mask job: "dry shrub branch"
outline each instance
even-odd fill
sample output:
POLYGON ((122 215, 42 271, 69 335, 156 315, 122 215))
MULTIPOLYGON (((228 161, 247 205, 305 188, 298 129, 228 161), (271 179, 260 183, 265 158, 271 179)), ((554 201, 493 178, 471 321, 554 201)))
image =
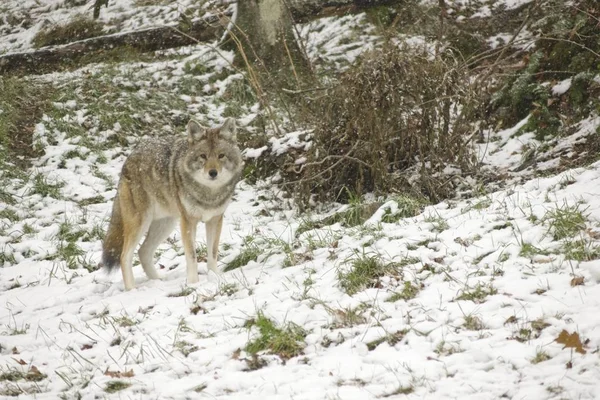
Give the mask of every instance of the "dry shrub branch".
POLYGON ((296 188, 299 200, 304 204, 313 201, 345 201, 349 195, 360 195, 368 192, 389 193, 394 191, 415 192, 436 201, 453 194, 453 185, 447 171, 473 172, 476 163, 470 143, 477 130, 472 121, 482 102, 482 94, 475 89, 465 67, 449 54, 434 56, 424 51, 390 45, 366 55, 359 65, 347 71, 341 78, 338 85, 319 101, 314 114, 314 136, 307 162, 287 184, 296 188))

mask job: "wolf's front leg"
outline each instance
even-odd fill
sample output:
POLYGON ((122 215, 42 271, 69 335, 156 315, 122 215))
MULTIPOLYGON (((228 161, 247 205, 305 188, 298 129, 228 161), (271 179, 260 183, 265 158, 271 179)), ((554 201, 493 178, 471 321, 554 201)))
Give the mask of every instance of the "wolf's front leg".
POLYGON ((218 275, 221 274, 217 267, 218 254, 219 242, 222 226, 223 220, 223 215, 219 215, 214 217, 210 220, 206 222, 207 251, 207 265, 208 271, 211 271, 218 275))
POLYGON ((198 272, 196 250, 195 245, 196 233, 196 229, 198 221, 182 215, 181 222, 181 233, 186 261, 187 280, 188 284, 198 283, 198 272))

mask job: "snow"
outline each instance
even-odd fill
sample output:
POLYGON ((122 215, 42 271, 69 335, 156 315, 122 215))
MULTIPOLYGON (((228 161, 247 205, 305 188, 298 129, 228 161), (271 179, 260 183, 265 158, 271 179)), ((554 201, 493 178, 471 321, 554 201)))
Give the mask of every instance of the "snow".
POLYGON ((310 133, 306 131, 287 132, 282 138, 270 138, 269 141, 270 141, 273 153, 278 156, 287 153, 292 149, 298 149, 307 150, 311 143, 306 140, 310 137, 310 133))
MULTIPOLYGON (((18 20, 29 19, 37 22, 31 25, 22 22, 18 24, 11 24, 0 19, 0 23, 5 22, 0 28, 3 38, 0 42, 0 53, 26 51, 32 49, 31 39, 48 24, 65 24, 77 16, 83 15, 91 18, 93 6, 90 2, 83 1, 45 0, 4 0, 0 6, 0 11, 7 10, 6 16, 17 16, 18 20)), ((140 6, 135 6, 136 0, 121 0, 117 1, 109 1, 107 6, 101 8, 100 16, 98 20, 103 23, 105 31, 111 31, 125 32, 167 25, 177 25, 183 12, 192 22, 206 15, 208 9, 219 7, 225 11, 230 9, 226 2, 207 1, 199 3, 194 0, 180 0, 176 2, 166 2, 156 1, 154 5, 140 6)))
POLYGON ((334 17, 322 18, 300 26, 299 39, 305 43, 307 53, 310 59, 315 61, 334 65, 337 70, 343 69, 352 64, 360 54, 373 48, 380 39, 372 33, 375 28, 367 22, 364 14, 343 16, 338 18, 334 17))
POLYGON ((553 95, 558 96, 559 96, 567 92, 571 86, 572 80, 572 78, 568 78, 560 82, 552 87, 552 91, 553 95))
POLYGON ((491 165, 495 168, 506 170, 516 167, 520 163, 522 156, 522 149, 528 146, 537 146, 539 142, 534 139, 534 134, 530 132, 519 134, 519 132, 526 124, 529 119, 529 115, 513 127, 493 133, 495 138, 491 138, 485 143, 478 146, 479 158, 485 163, 491 165))
MULTIPOLYGON (((600 233, 600 163, 536 179, 526 171, 515 173, 522 181, 468 200, 451 200, 425 207, 419 215, 386 222, 385 216, 400 212, 399 200, 388 198, 366 223, 349 229, 339 223, 298 232, 300 228, 327 215, 303 215, 272 181, 241 182, 224 219, 219 264, 224 268, 252 243, 261 250, 256 260, 221 276, 207 275, 202 260, 199 284, 185 285, 185 259, 178 231, 160 246, 156 262, 162 279, 152 282, 135 266, 136 289, 124 292, 121 275, 84 269, 100 261, 101 243, 95 232, 106 230, 119 173, 130 146, 93 149, 52 124, 54 117, 46 114, 34 128, 34 142, 46 151, 27 173, 58 185, 60 196, 41 195, 31 180, 22 185, 15 179, 6 189, 18 199, 18 204, 0 204, 0 396, 20 389, 22 399, 82 398, 236 399, 376 399, 381 397, 416 399, 596 399, 600 390, 598 375, 600 268, 598 260, 578 261, 564 249, 581 241, 588 254, 598 253, 600 233), (285 361, 275 355, 259 353, 266 366, 248 371, 252 357, 243 349, 259 332, 244 325, 261 312, 280 326, 291 322, 305 329, 302 354, 285 361), (352 261, 363 256, 404 265, 399 276, 384 276, 376 285, 349 296, 340 286, 339 274, 350 270, 352 261), (586 220, 575 235, 555 239, 555 212, 581 213, 586 220), (75 241, 82 251, 72 270, 57 254, 65 244, 60 232, 66 228, 84 235, 75 241), (554 342, 561 331, 578 332, 587 352, 581 355, 554 342), (7 379, 7 373, 34 369, 47 376, 37 382, 7 379), (408 283, 419 289, 412 298, 386 301, 408 283), (105 391, 107 383, 117 380, 131 384, 115 394, 105 391), (490 292, 470 300, 464 296, 477 290, 490 292), (571 286, 573 277, 583 277, 583 285, 571 286), (549 358, 538 363, 531 362, 542 353, 549 358), (67 152, 77 152, 79 156, 64 159, 67 152)), ((199 59, 211 72, 195 77, 205 92, 176 94, 181 104, 169 104, 174 118, 192 116, 216 123, 224 119, 223 93, 238 74, 208 84, 209 76, 228 67, 232 54, 213 55, 210 46, 198 45, 172 51, 182 59, 119 66, 111 82, 131 90, 140 100, 161 102, 154 89, 171 92, 185 75, 184 64, 199 59)), ((312 60, 342 70, 378 43, 370 28, 358 31, 366 16, 323 19, 300 27, 312 60)), ((496 172, 508 173, 520 164, 525 150, 540 146, 533 132, 524 132, 528 117, 509 129, 486 132, 490 139, 477 147, 481 160, 496 172)), ((86 128, 100 144, 127 127, 123 120, 101 130, 97 113, 78 92, 77 98, 53 103, 63 122, 86 128)), ((135 15, 128 28, 173 22, 175 10, 192 3, 186 0, 170 5, 134 9, 131 1, 113 2, 103 13, 104 21, 135 15)), ((307 161, 302 152, 310 146, 310 131, 298 130, 268 137, 269 146, 244 150, 245 159, 259 158, 269 149, 276 155, 292 155, 298 165, 307 161)), ((5 1, 7 9, 58 18, 81 9, 63 9, 63 2, 46 0, 5 1)), ((600 118, 592 115, 578 123, 574 134, 556 144, 555 151, 567 150, 600 127, 600 118)), ((93 64, 78 71, 50 74, 39 78, 61 84, 104 74, 102 66, 93 64)), ((0 49, 28 49, 27 29, 0 38, 0 49)), ((244 129, 259 111, 253 104, 238 121, 244 129)), ((552 87, 555 97, 566 93, 570 85, 565 80, 552 87)), ((143 132, 127 139, 132 144, 157 132, 143 132)), ((185 135, 185 127, 167 128, 164 134, 185 135)), ((425 44, 423 37, 406 38, 413 45, 425 44)), ((199 226, 197 243, 205 244, 204 230, 199 226)), ((509 9, 528 2, 506 0, 509 9)), ((334 205, 330 213, 351 209, 334 205)), ((132 116, 152 120, 153 115, 132 116)))
MULTIPOLYGON (((381 237, 361 251, 378 254, 387 261, 415 255, 420 261, 406 267, 406 275, 425 284, 418 296, 410 301, 385 302, 392 288, 368 289, 352 299, 338 288, 335 276, 363 239, 352 232, 340 231, 335 261, 328 258, 332 248, 315 250, 313 259, 297 266, 281 269, 281 257, 274 255, 223 276, 221 283, 204 277, 189 297, 167 297, 180 291, 184 282, 183 256, 169 248, 160 257, 162 281, 149 282, 136 267, 137 290, 124 293, 120 277, 106 277, 102 270, 88 274, 69 271, 49 261, 25 259, 1 270, 2 282, 18 281, 22 287, 2 291, 4 329, 29 326, 26 334, 2 336, 3 362, 16 369, 34 365, 42 372, 53 376, 36 398, 51 398, 69 387, 56 373, 76 384, 91 378, 92 384, 78 390, 84 398, 93 398, 110 378, 104 371, 133 371, 132 386, 121 394, 149 393, 160 398, 186 398, 197 385, 207 385, 202 392, 214 398, 312 399, 337 395, 341 398, 373 399, 391 393, 400 386, 415 386, 414 397, 493 399, 506 395, 511 398, 547 398, 547 387, 555 386, 575 397, 592 399, 599 388, 593 372, 598 362, 594 354, 572 355, 552 341, 562 329, 577 331, 591 342, 586 346, 593 350, 599 343, 596 318, 600 292, 591 273, 556 253, 534 262, 519 255, 520 241, 529 241, 545 249, 552 245, 546 226, 529 222, 529 214, 541 216, 566 204, 584 203, 591 222, 599 219, 600 164, 570 172, 575 182, 563 189, 556 189, 564 175, 538 180, 489 195, 490 206, 476 211, 468 202, 429 207, 419 216, 393 224, 381 223, 381 237), (259 310, 275 320, 295 322, 310 331, 303 356, 289 360, 285 365, 274 356, 266 367, 253 372, 244 371, 245 363, 231 355, 246 344, 249 334, 242 324, 259 310), (373 305, 363 325, 337 329, 327 328, 336 319, 326 307, 342 310, 362 304, 373 305), (455 298, 464 290, 479 282, 492 285, 499 291, 480 304, 455 298), (549 324, 539 337, 521 342, 511 338, 539 317, 549 324), (395 345, 384 343, 369 352, 366 343, 405 328, 410 331, 395 345), (460 328, 470 314, 479 317, 486 327, 478 332, 460 328), (425 219, 433 214, 448 223, 448 229, 436 233, 425 219), (173 347, 181 339, 199 347, 186 358, 173 347), (542 348, 553 358, 535 366, 529 360, 542 348), (572 271, 586 278, 586 287, 569 286, 572 271), (240 287, 230 296, 217 293, 226 281, 240 287), (315 282, 301 301, 302 282, 311 274, 315 282), (124 315, 136 322, 132 327, 122 327, 116 322, 124 315), (408 251, 409 244, 430 239, 431 244, 408 251), (206 314, 188 312, 198 299, 206 314), (455 241, 459 237, 473 240, 468 247, 455 241), (426 264, 443 273, 421 272, 426 264), (513 228, 495 228, 508 220, 513 228), (27 366, 16 365, 14 359, 25 359, 27 366), (334 343, 325 348, 323 338, 331 338, 334 343), (564 365, 572 359, 574 368, 566 371, 564 365), (549 288, 543 295, 534 293, 538 288, 549 288), (119 336, 122 344, 109 344, 119 336), (517 322, 506 323, 513 315, 517 322)), ((242 236, 253 234, 290 239, 297 224, 281 213, 271 218, 256 215, 258 191, 243 183, 228 214, 222 242, 238 247, 242 236)), ((107 203, 88 213, 90 219, 100 219, 107 211, 107 203)), ((66 208, 65 217, 80 219, 80 210, 66 208)), ((40 234, 27 247, 46 247, 40 234)), ((51 218, 51 211, 45 207, 38 212, 51 218)), ((98 247, 93 246, 91 256, 97 259, 98 247)))

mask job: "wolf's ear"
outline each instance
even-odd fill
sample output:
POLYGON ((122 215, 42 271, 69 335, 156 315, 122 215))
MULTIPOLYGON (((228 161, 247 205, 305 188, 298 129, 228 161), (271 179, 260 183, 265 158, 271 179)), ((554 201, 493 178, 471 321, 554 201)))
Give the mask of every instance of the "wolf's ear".
POLYGON ((228 140, 235 141, 236 141, 237 127, 234 119, 232 118, 227 118, 220 129, 220 136, 228 140))
POLYGON ((202 139, 206 134, 206 128, 198 123, 198 122, 192 119, 188 122, 187 126, 188 134, 190 142, 198 141, 202 139))

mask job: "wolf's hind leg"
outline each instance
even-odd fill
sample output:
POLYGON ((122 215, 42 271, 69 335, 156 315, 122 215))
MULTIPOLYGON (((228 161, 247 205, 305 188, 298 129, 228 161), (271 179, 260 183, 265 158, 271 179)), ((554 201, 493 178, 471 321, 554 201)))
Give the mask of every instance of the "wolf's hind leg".
POLYGON ((151 223, 144 241, 140 247, 138 253, 141 264, 148 278, 153 279, 158 279, 159 277, 154 266, 154 254, 157 247, 168 237, 175 227, 176 222, 176 218, 161 218, 163 219, 156 220, 151 223))
POLYGON ((124 245, 121 257, 121 266, 124 284, 126 290, 132 289, 135 285, 132 268, 133 257, 136 246, 147 231, 151 221, 147 215, 135 215, 124 218, 124 245))
POLYGON ((217 267, 219 243, 222 227, 223 219, 223 215, 213 217, 211 220, 206 222, 207 251, 207 269, 213 272, 218 275, 221 274, 217 267))

